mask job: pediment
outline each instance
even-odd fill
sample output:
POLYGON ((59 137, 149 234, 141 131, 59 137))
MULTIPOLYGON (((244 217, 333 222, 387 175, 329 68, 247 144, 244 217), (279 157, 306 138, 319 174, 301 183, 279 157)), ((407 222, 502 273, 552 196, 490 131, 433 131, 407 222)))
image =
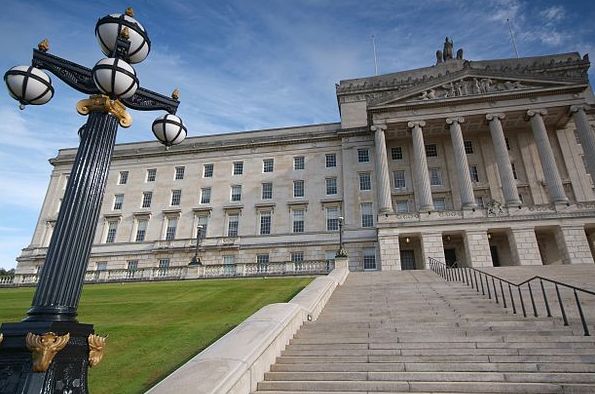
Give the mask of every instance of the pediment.
POLYGON ((375 98, 369 102, 369 107, 378 107, 409 104, 427 103, 445 99, 478 98, 482 96, 505 95, 522 91, 537 91, 547 89, 574 86, 577 82, 559 81, 548 78, 544 79, 537 77, 494 75, 487 73, 477 73, 470 69, 465 72, 428 81, 408 89, 389 93, 375 98))

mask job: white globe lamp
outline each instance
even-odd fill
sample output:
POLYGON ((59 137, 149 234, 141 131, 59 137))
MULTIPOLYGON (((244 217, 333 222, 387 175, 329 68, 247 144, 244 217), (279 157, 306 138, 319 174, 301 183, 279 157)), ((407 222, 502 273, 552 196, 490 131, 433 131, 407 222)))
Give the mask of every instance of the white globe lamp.
POLYGON ((136 19, 132 17, 133 13, 130 8, 123 14, 110 14, 98 20, 95 30, 96 37, 103 53, 109 57, 113 56, 115 50, 118 37, 121 35, 124 28, 128 28, 128 41, 131 43, 128 51, 128 61, 133 64, 141 62, 148 56, 150 49, 150 41, 144 28, 136 19))
POLYGON ((54 96, 54 89, 52 86, 50 77, 46 73, 39 69, 32 66, 15 66, 6 72, 4 76, 4 80, 10 95, 20 103, 20 108, 23 109, 25 105, 41 105, 46 103, 54 96))
POLYGON ((187 130, 181 119, 175 115, 167 114, 156 119, 152 125, 152 129, 155 136, 161 143, 167 147, 179 144, 186 138, 187 130))
POLYGON ((136 73, 133 67, 123 60, 116 58, 106 58, 99 61, 92 70, 93 79, 97 88, 103 93, 114 99, 124 98, 128 98, 134 95, 138 87, 139 83, 136 73))

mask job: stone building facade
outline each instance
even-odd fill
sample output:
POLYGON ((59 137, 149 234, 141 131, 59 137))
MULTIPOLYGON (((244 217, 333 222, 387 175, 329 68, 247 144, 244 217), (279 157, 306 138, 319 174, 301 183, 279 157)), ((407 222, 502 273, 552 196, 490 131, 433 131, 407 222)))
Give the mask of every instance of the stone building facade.
MULTIPOLYGON (((120 144, 116 146, 88 270, 187 266, 194 252, 197 225, 207 226, 199 254, 204 264, 240 265, 248 263, 332 259, 338 248, 338 217, 344 217, 344 238, 351 270, 376 269, 380 270, 425 269, 429 257, 461 266, 592 263, 595 238, 595 195, 592 187, 595 168, 594 99, 588 79, 589 60, 574 53, 527 58, 478 61, 451 58, 430 67, 340 82, 336 86, 341 122, 337 123, 193 137, 167 151, 155 142, 120 144)), ((54 168, 33 239, 18 259, 17 274, 33 274, 42 265, 76 150, 64 148, 51 162, 54 168)))

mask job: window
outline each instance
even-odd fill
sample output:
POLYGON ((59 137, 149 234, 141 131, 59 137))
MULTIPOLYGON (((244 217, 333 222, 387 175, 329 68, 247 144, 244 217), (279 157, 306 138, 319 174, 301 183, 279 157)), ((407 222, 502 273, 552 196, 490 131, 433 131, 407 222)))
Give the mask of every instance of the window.
POLYGON ((231 201, 236 202, 241 201, 242 191, 242 186, 240 185, 232 185, 231 188, 231 201))
POLYGON ((510 141, 508 137, 505 137, 505 141, 507 150, 510 151, 511 149, 510 141))
POLYGON ((145 240, 146 232, 148 224, 148 220, 146 219, 139 219, 137 222, 137 227, 135 239, 135 242, 142 242, 145 240))
POLYGON ((397 213, 408 213, 409 211, 409 201, 407 200, 397 200, 396 203, 396 209, 397 213))
POLYGON ((108 224, 108 229, 107 231, 105 243, 114 243, 115 241, 118 224, 118 221, 109 221, 108 224))
POLYGON ((436 157, 438 156, 437 149, 437 145, 435 144, 426 144, 425 147, 426 156, 429 157, 436 157))
POLYGON ((291 252, 291 261, 295 263, 298 262, 303 262, 304 260, 304 252, 302 251, 298 251, 296 252, 291 252))
POLYGON ((439 168, 431 168, 429 169, 430 175, 430 180, 431 186, 442 186, 442 178, 441 169, 439 168))
POLYGON ((293 182, 293 197, 296 198, 304 197, 305 193, 304 188, 304 181, 302 180, 296 180, 294 181, 293 182))
POLYGON ((325 164, 326 168, 331 168, 336 167, 336 154, 332 153, 330 154, 326 154, 325 157, 325 164))
POLYGON ((173 206, 179 206, 181 201, 181 197, 182 191, 180 190, 172 190, 171 196, 171 200, 170 205, 173 206))
POLYGON ((237 214, 228 214, 228 221, 227 236, 230 237, 236 237, 238 236, 239 224, 239 214, 235 213, 237 214))
POLYGON ((405 170, 397 170, 393 172, 394 185, 395 189, 402 189, 402 190, 406 189, 406 188, 405 170))
POLYGON ((147 169, 146 178, 146 182, 153 182, 157 179, 156 178, 157 169, 152 168, 154 169, 147 169))
POLYGON ((176 217, 170 217, 168 218, 167 219, 167 225, 165 237, 165 240, 174 240, 175 238, 177 227, 178 222, 178 218, 176 217))
POLYGON ((233 163, 233 175, 242 175, 243 173, 244 166, 242 165, 244 164, 243 161, 238 161, 233 163))
POLYGON ((361 149, 357 149, 358 161, 360 163, 365 163, 370 161, 369 156, 369 150, 365 148, 359 148, 361 149))
POLYGON ((127 184, 128 177, 129 173, 129 171, 120 171, 119 173, 118 184, 121 185, 127 184))
POLYGON ((203 169, 203 177, 205 178, 209 177, 213 177, 214 165, 212 164, 204 164, 203 169))
POLYGON ((330 250, 332 251, 325 251, 325 259, 327 262, 332 261, 334 261, 336 256, 336 251, 330 250))
POLYGON ((70 175, 65 175, 64 178, 64 183, 62 189, 62 190, 66 190, 66 188, 68 184, 69 178, 70 180, 70 175))
POLYGON ((359 185, 360 191, 366 191, 371 190, 371 182, 370 173, 360 173, 359 176, 359 185))
POLYGON ((441 197, 443 198, 435 198, 433 199, 435 211, 442 211, 446 210, 446 205, 445 198, 441 197))
POLYGON ((223 264, 226 265, 231 265, 235 264, 235 255, 224 255, 223 258, 223 264))
POLYGON ((473 146, 472 141, 468 140, 466 140, 464 141, 464 145, 465 153, 468 154, 473 154, 473 146))
POLYGON ((273 184, 271 183, 263 183, 262 186, 262 194, 261 198, 264 200, 267 200, 272 199, 273 195, 273 184))
POLYGON ((473 166, 475 165, 469 167, 471 181, 476 183, 479 182, 479 176, 477 166, 473 166))
POLYGON ((178 166, 176 167, 175 168, 175 172, 174 179, 176 180, 180 180, 184 179, 185 167, 183 166, 178 166))
POLYGON ((159 267, 158 276, 166 276, 170 265, 170 261, 167 257, 166 259, 160 259, 159 262, 159 267))
POLYGON ((99 271, 106 271, 107 269, 107 262, 96 262, 96 270, 99 271))
POLYGON ((514 179, 517 180, 518 178, 516 168, 514 163, 511 163, 511 166, 513 174, 514 179))
POLYGON ((148 191, 150 192, 143 192, 143 197, 141 207, 144 208, 149 208, 151 207, 152 193, 152 192, 148 191))
POLYGON ((257 257, 256 261, 258 266, 257 267, 257 272, 267 272, 268 268, 269 258, 269 254, 258 254, 257 257))
POLYGON ((524 199, 523 194, 519 193, 519 200, 522 201, 520 202, 524 204, 524 199))
POLYGON ((263 211, 261 212, 260 213, 260 234, 263 235, 267 235, 271 234, 271 211, 263 211))
POLYGON ((364 249, 363 250, 363 266, 364 270, 373 270, 377 269, 376 264, 376 252, 374 248, 366 248, 364 249))
POLYGON ((124 194, 116 194, 114 197, 113 211, 114 210, 121 210, 122 208, 123 203, 124 199, 124 194))
POLYGON ((130 260, 128 261, 127 262, 127 270, 130 271, 136 271, 138 268, 138 260, 130 260))
POLYGON ((268 173, 273 172, 274 164, 274 159, 264 159, 263 162, 263 171, 264 173, 268 173))
POLYGON ((208 225, 208 221, 209 217, 207 214, 203 214, 198 216, 197 225, 202 225, 201 238, 205 238, 207 235, 208 225))
POLYGON ((326 185, 326 194, 329 195, 336 195, 337 193, 337 180, 336 176, 331 178, 327 178, 325 179, 326 185))
POLYGON ((297 233, 303 233, 304 231, 304 225, 305 211, 302 209, 294 209, 292 212, 292 232, 297 233))
POLYGON ((337 207, 327 207, 326 210, 326 222, 327 231, 338 231, 339 229, 339 208, 337 207))
POLYGON ((296 156, 298 157, 294 157, 294 170, 304 170, 305 166, 305 160, 304 156, 296 156))
POLYGON ((395 147, 391 148, 391 156, 392 160, 400 160, 403 158, 402 151, 402 147, 398 146, 400 147, 395 147))
POLYGON ((210 204, 211 198, 211 188, 209 187, 205 188, 201 188, 201 198, 200 203, 203 204, 210 204))
POLYGON ((374 226, 373 211, 373 204, 370 202, 365 202, 367 203, 362 203, 360 207, 361 211, 361 226, 365 228, 373 227, 374 226))

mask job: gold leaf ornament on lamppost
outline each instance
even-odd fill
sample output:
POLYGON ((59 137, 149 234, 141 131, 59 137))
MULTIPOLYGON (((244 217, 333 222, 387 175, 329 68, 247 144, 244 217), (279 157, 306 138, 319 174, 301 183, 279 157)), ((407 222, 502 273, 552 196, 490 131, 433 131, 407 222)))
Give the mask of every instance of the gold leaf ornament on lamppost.
POLYGON ((69 332, 61 336, 51 332, 46 333, 41 335, 37 335, 30 332, 27 335, 25 340, 27 349, 32 352, 32 357, 33 361, 32 368, 33 372, 46 372, 55 356, 61 350, 66 346, 70 338, 69 332))
POLYGON ((103 337, 95 334, 91 334, 88 338, 89 354, 88 359, 90 367, 93 367, 100 363, 103 357, 104 353, 107 336, 103 337))

